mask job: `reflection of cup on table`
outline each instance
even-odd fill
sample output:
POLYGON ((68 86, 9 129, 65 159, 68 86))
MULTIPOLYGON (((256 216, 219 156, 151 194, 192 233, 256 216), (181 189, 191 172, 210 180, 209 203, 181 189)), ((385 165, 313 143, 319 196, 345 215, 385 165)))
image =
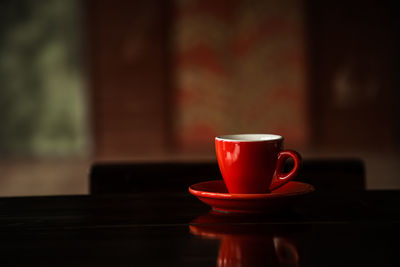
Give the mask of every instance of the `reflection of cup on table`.
POLYGON ((237 135, 226 135, 215 138, 215 143, 217 159, 223 178, 229 193, 234 194, 268 193, 294 178, 298 173, 301 162, 301 157, 297 152, 290 150, 283 150, 283 137, 278 135, 266 134, 239 134, 237 135), (294 168, 287 173, 282 172, 285 161, 290 158, 294 159, 294 168))
POLYGON ((199 217, 192 221, 189 227, 191 233, 197 236, 208 239, 216 239, 221 241, 219 248, 217 262, 217 266, 298 266, 299 259, 297 249, 293 243, 286 237, 281 236, 281 233, 271 230, 268 225, 246 224, 246 217, 225 216, 213 211, 199 217))
POLYGON ((222 237, 217 262, 217 266, 286 266, 298 266, 298 257, 297 250, 293 244, 288 240, 284 238, 275 236, 230 236, 222 237))

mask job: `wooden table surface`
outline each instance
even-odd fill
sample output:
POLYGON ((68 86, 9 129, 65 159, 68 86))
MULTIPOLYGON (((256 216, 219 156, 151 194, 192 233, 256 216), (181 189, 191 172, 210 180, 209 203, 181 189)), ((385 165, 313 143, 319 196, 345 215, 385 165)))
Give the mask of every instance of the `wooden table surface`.
POLYGON ((366 191, 361 193, 323 194, 314 193, 293 204, 292 209, 279 214, 245 216, 213 214, 208 207, 186 192, 169 193, 165 192, 94 196, 89 195, 38 197, 0 198, 0 266, 227 266, 400 266, 398 253, 400 246, 400 191, 366 191))

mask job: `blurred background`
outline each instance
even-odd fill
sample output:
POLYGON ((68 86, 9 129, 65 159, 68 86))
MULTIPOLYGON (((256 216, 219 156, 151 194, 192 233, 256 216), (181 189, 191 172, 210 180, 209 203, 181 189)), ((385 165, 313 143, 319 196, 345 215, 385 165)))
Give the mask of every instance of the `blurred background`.
POLYGON ((171 0, 165 1, 79 0, 2 0, 0 4, 0 196, 76 194, 88 193, 88 170, 94 161, 196 161, 214 159, 214 136, 237 133, 275 133, 285 136, 285 147, 297 150, 306 158, 347 157, 362 158, 366 165, 367 189, 400 189, 400 178, 397 173, 400 151, 399 30, 399 23, 394 1, 348 1, 344 4, 337 1, 271 0, 262 1, 236 0, 171 0))

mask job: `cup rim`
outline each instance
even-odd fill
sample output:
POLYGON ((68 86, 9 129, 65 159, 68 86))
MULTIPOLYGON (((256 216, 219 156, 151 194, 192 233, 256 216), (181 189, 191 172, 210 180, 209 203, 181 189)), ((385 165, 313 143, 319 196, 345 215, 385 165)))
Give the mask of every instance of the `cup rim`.
POLYGON ((273 134, 233 134, 229 135, 224 135, 215 137, 215 140, 221 141, 232 142, 275 142, 279 140, 283 140, 283 137, 279 135, 273 134))

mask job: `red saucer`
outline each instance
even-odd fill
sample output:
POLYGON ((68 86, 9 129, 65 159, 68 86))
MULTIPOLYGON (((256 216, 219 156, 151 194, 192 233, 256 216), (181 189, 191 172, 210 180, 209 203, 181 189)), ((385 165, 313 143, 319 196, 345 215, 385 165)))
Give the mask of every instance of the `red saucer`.
POLYGON ((284 185, 275 190, 270 193, 262 194, 229 194, 226 188, 223 180, 215 180, 213 181, 203 182, 192 185, 188 188, 190 193, 206 204, 211 206, 214 210, 222 212, 256 213, 266 213, 275 212, 289 205, 295 199, 303 195, 313 192, 316 189, 311 185, 305 183, 294 181, 290 181, 284 185))

